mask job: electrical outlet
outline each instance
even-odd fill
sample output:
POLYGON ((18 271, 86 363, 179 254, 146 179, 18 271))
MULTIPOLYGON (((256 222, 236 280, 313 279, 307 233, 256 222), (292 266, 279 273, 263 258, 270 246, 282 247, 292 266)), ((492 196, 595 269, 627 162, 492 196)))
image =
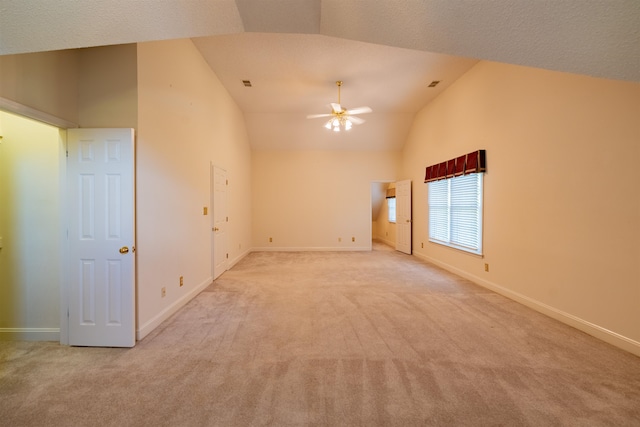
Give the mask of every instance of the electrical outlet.
POLYGON ((203 207, 203 215, 208 215, 208 207, 203 207))
POLYGON ((421 248, 424 248, 424 244, 425 243, 421 242, 421 248))
POLYGON ((161 290, 161 296, 163 299, 166 295, 166 287, 162 287, 161 290))
POLYGON ((184 284, 184 281, 183 276, 180 276, 179 283, 179 284, 181 288, 184 284))
POLYGON ((339 237, 338 240, 338 242, 341 242, 341 237, 339 237))
POLYGON ((271 243, 273 241, 272 237, 269 237, 269 242, 271 243))
POLYGON ((489 265, 490 264, 486 263, 485 262, 484 267, 485 272, 489 272, 489 265))
POLYGON ((355 242, 355 237, 352 237, 352 242, 355 242))

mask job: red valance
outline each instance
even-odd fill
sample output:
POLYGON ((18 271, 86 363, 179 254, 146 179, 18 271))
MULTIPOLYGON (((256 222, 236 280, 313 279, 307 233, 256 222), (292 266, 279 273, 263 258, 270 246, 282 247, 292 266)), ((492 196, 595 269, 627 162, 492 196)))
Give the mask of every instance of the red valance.
POLYGON ((425 181, 426 182, 432 181, 431 180, 431 179, 433 172, 433 166, 429 166, 426 168, 425 181))
POLYGON ((442 162, 444 163, 440 163, 438 173, 438 179, 441 179, 446 178, 447 172, 447 162, 442 162))
POLYGON ((472 173, 481 173, 486 172, 486 154, 485 150, 478 150, 462 156, 437 164, 426 167, 425 183, 442 179, 451 178, 455 176, 459 176, 472 173))
POLYGON ((447 178, 451 178, 455 176, 454 175, 456 167, 456 159, 452 159, 447 162, 447 172, 446 176, 447 178))
POLYGON ((458 157, 455 161, 455 169, 454 176, 460 176, 464 174, 465 172, 466 161, 467 155, 465 155, 458 157))

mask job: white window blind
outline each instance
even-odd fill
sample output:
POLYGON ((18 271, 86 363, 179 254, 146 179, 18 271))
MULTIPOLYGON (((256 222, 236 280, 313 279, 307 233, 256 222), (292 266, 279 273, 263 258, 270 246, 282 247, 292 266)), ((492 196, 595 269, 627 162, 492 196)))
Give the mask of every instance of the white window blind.
POLYGON ((395 197, 391 198, 387 198, 388 212, 388 221, 392 223, 396 223, 396 201, 395 197))
POLYGON ((434 242, 454 247, 459 249, 478 254, 482 254, 482 204, 483 174, 479 172, 443 180, 428 182, 429 223, 429 239, 434 242))

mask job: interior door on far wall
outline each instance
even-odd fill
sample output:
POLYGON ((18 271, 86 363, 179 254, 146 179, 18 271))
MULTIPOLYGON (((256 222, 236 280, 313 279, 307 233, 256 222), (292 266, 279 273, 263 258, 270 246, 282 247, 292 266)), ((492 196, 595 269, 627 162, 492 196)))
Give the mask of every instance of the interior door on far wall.
POLYGON ((407 254, 412 254, 412 242, 411 238, 412 228, 412 211, 411 184, 411 180, 404 180, 396 183, 396 250, 397 250, 407 254))
POLYGON ((228 220, 227 207, 227 192, 228 182, 226 170, 211 164, 211 202, 213 207, 212 224, 212 276, 214 280, 227 270, 227 261, 228 257, 227 248, 226 236, 228 220))
POLYGON ((134 129, 68 129, 67 134, 67 146, 68 152, 67 167, 69 215, 68 239, 69 243, 69 277, 68 318, 69 344, 78 346, 133 347, 135 343, 135 313, 134 200, 134 129))

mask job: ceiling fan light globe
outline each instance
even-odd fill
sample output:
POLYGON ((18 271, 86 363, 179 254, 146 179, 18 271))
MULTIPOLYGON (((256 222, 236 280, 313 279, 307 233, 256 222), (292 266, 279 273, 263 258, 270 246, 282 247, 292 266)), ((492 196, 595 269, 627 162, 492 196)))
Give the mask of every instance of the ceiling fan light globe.
POLYGON ((359 107, 352 109, 343 108, 340 104, 340 88, 342 84, 342 81, 337 81, 338 91, 338 102, 330 104, 332 111, 328 114, 316 114, 308 115, 307 118, 329 117, 329 121, 325 122, 324 127, 329 130, 333 130, 335 132, 339 132, 342 130, 348 131, 352 128, 354 124, 362 124, 365 120, 354 115, 373 112, 370 107, 359 107))

